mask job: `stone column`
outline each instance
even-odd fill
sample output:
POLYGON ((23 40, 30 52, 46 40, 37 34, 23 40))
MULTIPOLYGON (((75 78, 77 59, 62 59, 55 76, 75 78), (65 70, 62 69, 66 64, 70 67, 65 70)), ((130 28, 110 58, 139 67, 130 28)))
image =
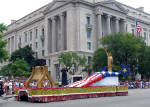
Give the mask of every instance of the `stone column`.
POLYGON ((62 12, 60 15, 60 28, 61 32, 60 30, 61 35, 60 33, 61 37, 61 51, 65 50, 64 49, 64 37, 65 39, 64 35, 65 37, 64 32, 64 14, 62 12))
POLYGON ((103 13, 98 11, 97 16, 97 47, 100 47, 99 41, 98 41, 102 36, 102 17, 103 13))
POLYGON ((15 36, 12 36, 11 40, 12 38, 12 45, 11 43, 12 47, 11 52, 13 52, 15 47, 15 41, 14 43, 15 36))
POLYGON ((7 48, 9 55, 10 53, 10 38, 8 38, 7 41, 8 42, 7 44, 7 48))
POLYGON ((52 52, 56 52, 56 21, 55 17, 50 18, 52 19, 52 52))
POLYGON ((106 24, 107 22, 107 34, 111 34, 111 28, 110 23, 111 15, 107 15, 106 24))
POLYGON ((17 48, 17 33, 15 33, 14 40, 14 50, 18 49, 17 48))
POLYGON ((72 43, 73 39, 72 39, 74 34, 73 33, 73 26, 74 22, 73 17, 73 11, 74 10, 70 9, 66 12, 66 41, 67 39, 66 43, 67 41, 66 47, 67 45, 66 49, 67 48, 66 50, 68 51, 72 51, 73 49, 73 41, 72 43))
POLYGON ((10 55, 12 52, 12 37, 10 37, 10 55))
POLYGON ((115 20, 115 25, 116 33, 119 32, 119 21, 120 19, 116 17, 115 20))
POLYGON ((100 14, 97 14, 97 17, 98 21, 97 19, 98 24, 97 22, 98 26, 98 38, 99 40, 102 36, 102 13, 98 13, 100 14))
POLYGON ((124 19, 122 20, 123 24, 123 30, 121 31, 126 32, 126 20, 124 19))
POLYGON ((50 19, 48 18, 46 18, 45 21, 46 26, 45 27, 46 34, 45 37, 45 45, 46 49, 45 47, 45 52, 46 56, 50 53, 52 52, 52 37, 51 39, 52 34, 50 32, 50 19))

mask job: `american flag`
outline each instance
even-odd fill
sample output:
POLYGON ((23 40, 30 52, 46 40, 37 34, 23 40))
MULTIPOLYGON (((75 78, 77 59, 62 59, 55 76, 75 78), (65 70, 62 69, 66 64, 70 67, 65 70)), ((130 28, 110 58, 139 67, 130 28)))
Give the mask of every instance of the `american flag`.
POLYGON ((139 24, 139 22, 140 21, 136 20, 136 33, 139 34, 140 34, 141 30, 142 30, 139 24))
POLYGON ((120 74, 117 72, 98 72, 96 73, 95 73, 88 77, 82 80, 78 81, 77 81, 66 86, 64 87, 86 87, 91 85, 105 78, 106 77, 117 76, 120 74))

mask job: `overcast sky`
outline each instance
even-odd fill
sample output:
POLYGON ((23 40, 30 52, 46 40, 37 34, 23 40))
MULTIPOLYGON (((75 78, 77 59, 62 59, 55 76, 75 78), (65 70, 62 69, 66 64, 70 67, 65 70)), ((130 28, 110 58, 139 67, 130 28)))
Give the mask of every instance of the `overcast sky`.
MULTIPOLYGON (((28 14, 45 5, 51 2, 53 0, 1 0, 0 5, 1 3, 0 8, 0 23, 3 23, 7 25, 10 24, 11 20, 12 19, 17 20, 28 14)), ((125 4, 135 8, 142 6, 145 8, 145 12, 146 12, 150 13, 150 1, 148 0, 116 0, 118 1, 125 4)))

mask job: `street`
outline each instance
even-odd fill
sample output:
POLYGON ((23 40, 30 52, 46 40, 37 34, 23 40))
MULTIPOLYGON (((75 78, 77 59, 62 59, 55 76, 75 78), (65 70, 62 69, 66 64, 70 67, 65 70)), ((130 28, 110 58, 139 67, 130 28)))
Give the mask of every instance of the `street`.
POLYGON ((59 102, 43 103, 38 103, 22 102, 14 101, 14 98, 4 99, 3 100, 1 96, 0 99, 0 107, 150 107, 150 89, 133 89, 129 90, 129 96, 125 96, 109 97, 94 98, 86 99, 82 99, 66 101, 59 102))

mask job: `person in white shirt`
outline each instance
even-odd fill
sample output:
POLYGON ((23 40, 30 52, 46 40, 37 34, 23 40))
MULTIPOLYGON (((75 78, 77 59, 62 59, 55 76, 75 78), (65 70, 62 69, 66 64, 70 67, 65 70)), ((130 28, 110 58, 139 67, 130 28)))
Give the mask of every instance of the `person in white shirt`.
POLYGON ((7 83, 9 84, 9 94, 12 94, 12 82, 7 83))

